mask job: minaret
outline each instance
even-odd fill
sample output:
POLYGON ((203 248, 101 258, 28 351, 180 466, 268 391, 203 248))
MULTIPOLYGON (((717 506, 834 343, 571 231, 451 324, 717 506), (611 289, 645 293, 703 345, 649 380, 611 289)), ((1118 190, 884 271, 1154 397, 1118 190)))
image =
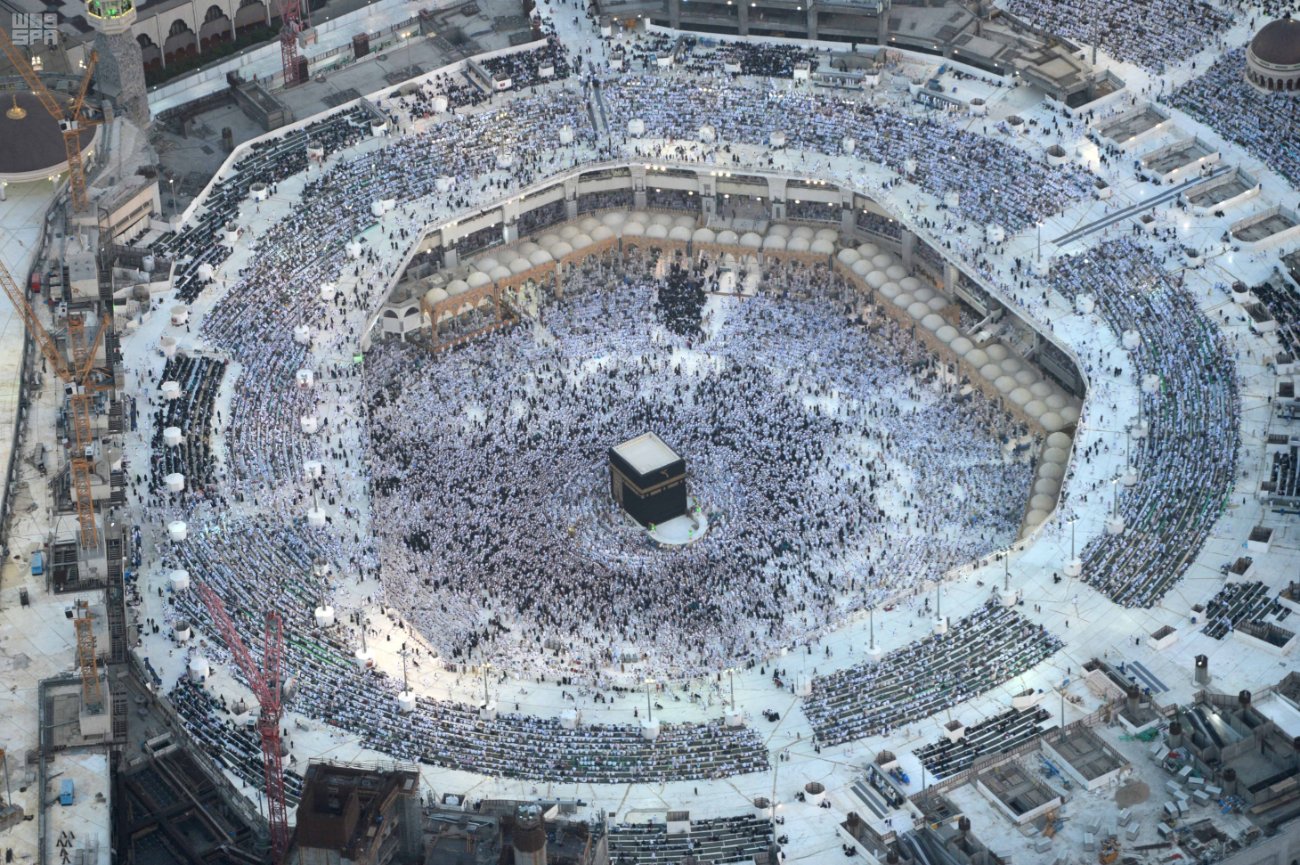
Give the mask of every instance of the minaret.
POLYGON ((132 33, 132 26, 136 19, 135 0, 84 0, 87 19, 97 31, 95 49, 99 56, 98 73, 100 91, 116 97, 119 107, 132 122, 143 128, 148 125, 150 117, 141 50, 132 33))

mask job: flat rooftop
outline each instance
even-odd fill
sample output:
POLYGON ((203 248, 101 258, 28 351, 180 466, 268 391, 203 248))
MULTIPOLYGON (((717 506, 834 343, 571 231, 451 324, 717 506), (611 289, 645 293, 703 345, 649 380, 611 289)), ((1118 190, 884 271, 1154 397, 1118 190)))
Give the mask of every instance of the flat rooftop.
POLYGON ((1153 108, 1148 105, 1143 111, 1114 123, 1104 124, 1100 127, 1100 131, 1103 136, 1121 143, 1146 132, 1160 124, 1166 119, 1153 108))
POLYGON ((1288 736, 1295 738, 1300 738, 1300 711, 1290 701, 1276 695, 1272 694, 1254 703, 1253 707, 1262 715, 1272 721, 1288 736))
POLYGON ((1295 226, 1296 222, 1287 212, 1279 212, 1233 232, 1234 237, 1243 241, 1257 241, 1289 229, 1295 226))
POLYGON ((1211 151, 1198 141, 1191 141, 1181 146, 1154 156, 1143 157, 1142 162, 1148 169, 1160 174, 1166 174, 1209 155, 1211 151))
POLYGON ((613 451, 630 465, 634 470, 643 475, 669 465, 679 460, 678 454, 653 432, 648 432, 613 447, 613 451))
POLYGON ((1125 759, 1088 728, 1080 728, 1060 737, 1054 736, 1051 743, 1053 750, 1083 777, 1090 782, 1111 772, 1129 765, 1129 761, 1125 759))
POLYGON ((1019 816, 1029 813, 1054 800, 1059 803, 1060 797, 1051 787, 1029 773, 1018 763, 1012 762, 979 774, 978 781, 990 794, 994 796, 1013 813, 1019 816))
POLYGON ((1196 192, 1191 193, 1188 197, 1188 201, 1194 205, 1201 207, 1211 207, 1242 194, 1250 188, 1240 171, 1234 171, 1227 179, 1196 192))

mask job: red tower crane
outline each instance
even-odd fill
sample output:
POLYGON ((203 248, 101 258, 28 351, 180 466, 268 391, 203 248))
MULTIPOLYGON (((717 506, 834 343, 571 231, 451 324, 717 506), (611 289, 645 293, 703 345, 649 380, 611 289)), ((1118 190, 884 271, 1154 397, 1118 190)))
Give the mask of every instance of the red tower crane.
POLYGON ((288 822, 281 751, 280 725, 282 717, 281 661, 283 653, 282 620, 274 610, 268 612, 265 621, 262 669, 257 667, 247 647, 240 637, 219 596, 205 583, 198 583, 197 589, 223 639, 260 704, 260 711, 257 726, 261 738, 267 807, 273 863, 281 865, 287 852, 290 835, 288 822))
POLYGON ((301 82, 298 73, 297 37, 304 25, 302 18, 301 5, 304 0, 281 0, 281 9, 282 27, 280 33, 284 86, 290 87, 301 82))

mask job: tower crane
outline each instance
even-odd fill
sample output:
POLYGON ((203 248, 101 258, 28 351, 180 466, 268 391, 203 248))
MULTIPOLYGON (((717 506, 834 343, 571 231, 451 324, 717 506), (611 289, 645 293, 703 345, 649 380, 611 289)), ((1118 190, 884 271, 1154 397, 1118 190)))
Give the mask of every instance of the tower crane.
POLYGON ((95 52, 91 51, 77 95, 66 109, 47 89, 26 59, 13 43, 5 30, 0 27, 0 48, 60 127, 64 141, 69 173, 70 194, 73 210, 79 212, 85 210, 87 203, 85 174, 81 158, 81 137, 85 130, 102 122, 97 119, 85 117, 82 113, 87 92, 98 58, 95 52))
POLYGON ((80 312, 68 312, 68 339, 71 361, 66 359, 28 301, 22 289, 16 284, 7 270, 0 263, 0 285, 56 375, 70 387, 69 402, 74 449, 70 455, 70 472, 80 531, 80 546, 91 550, 98 546, 98 533, 95 520, 92 483, 93 447, 91 424, 93 392, 112 388, 94 382, 94 361, 103 328, 97 328, 93 336, 87 338, 85 320, 80 312))
POLYGON ((223 639, 259 703, 260 711, 257 726, 261 739, 267 808, 273 863, 280 865, 284 862, 290 836, 288 822, 281 751, 281 723, 283 711, 283 697, 281 685, 281 661, 283 653, 282 621, 278 613, 271 609, 265 618, 261 670, 255 663, 246 645, 239 635, 221 599, 207 583, 197 583, 197 590, 223 639))
POLYGON ((96 643, 93 631, 93 625, 87 601, 77 601, 74 627, 76 636, 78 661, 82 684, 82 694, 83 706, 94 707, 96 711, 102 710, 103 700, 103 693, 99 680, 96 643))
POLYGON ((297 48, 297 39, 304 26, 301 8, 302 0, 280 0, 282 24, 280 36, 284 85, 286 88, 302 82, 298 79, 297 48))

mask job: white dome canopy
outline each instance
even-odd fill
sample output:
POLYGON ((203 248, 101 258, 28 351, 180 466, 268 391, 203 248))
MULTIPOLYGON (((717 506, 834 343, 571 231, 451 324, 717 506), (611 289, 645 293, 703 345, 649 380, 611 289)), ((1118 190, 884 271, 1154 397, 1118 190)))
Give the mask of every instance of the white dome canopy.
POLYGON ((666 239, 668 235, 668 227, 662 224, 657 223, 648 226, 645 233, 646 237, 657 239, 666 239))
POLYGON ((491 279, 487 274, 480 271, 475 271, 468 276, 466 281, 471 288, 481 287, 490 283, 491 279))
MULTIPOLYGON (((1060 431, 1066 425, 1061 415, 1056 412, 1048 412, 1040 417, 1040 422, 1044 429, 1050 432, 1060 431)), ((1053 465, 1049 465, 1044 467, 1043 471, 1046 476, 1049 470, 1055 469, 1055 477, 1061 477, 1061 469, 1057 466, 1053 465)))
POLYGON ((1050 447, 1055 447, 1064 449, 1068 449, 1072 444, 1072 438, 1066 433, 1057 432, 1048 436, 1045 443, 1050 447))
POLYGON ((740 245, 750 248, 761 248, 763 239, 758 233, 750 231, 741 236, 740 241, 740 245))
POLYGON ((711 229, 702 227, 695 230, 692 235, 692 241, 699 243, 714 243, 716 239, 716 233, 711 229))
POLYGON ((763 240, 763 248, 774 250, 786 250, 788 243, 788 237, 781 235, 770 234, 763 240))
POLYGON ((692 231, 690 227, 679 225, 675 225, 669 230, 668 237, 673 240, 685 242, 690 240, 692 236, 692 231))

